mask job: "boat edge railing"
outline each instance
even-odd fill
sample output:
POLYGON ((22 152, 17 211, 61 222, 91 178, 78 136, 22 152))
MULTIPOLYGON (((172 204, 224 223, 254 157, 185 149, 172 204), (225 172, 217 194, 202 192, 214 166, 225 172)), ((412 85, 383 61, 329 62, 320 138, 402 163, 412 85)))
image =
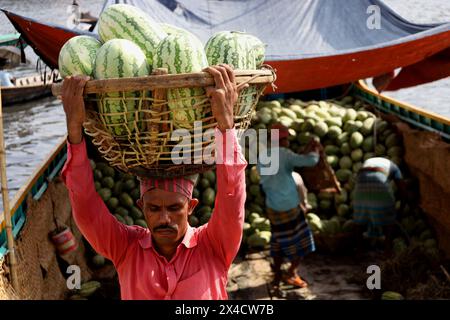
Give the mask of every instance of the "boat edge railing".
MULTIPOLYGON (((38 200, 43 195, 49 184, 57 175, 61 170, 67 159, 66 144, 66 136, 60 140, 55 148, 51 152, 47 158, 43 160, 41 164, 33 173, 21 189, 15 195, 11 205, 11 213, 13 229, 13 235, 16 239, 26 221, 26 200, 29 195, 33 196, 33 200, 38 200)), ((6 236, 5 221, 0 222, 0 259, 8 253, 6 246, 6 236)))
POLYGON ((416 127, 437 133, 446 140, 450 140, 450 118, 438 114, 386 96, 377 92, 377 91, 368 87, 364 80, 359 80, 352 88, 351 94, 374 106, 376 109, 385 113, 392 114, 404 121, 416 127))

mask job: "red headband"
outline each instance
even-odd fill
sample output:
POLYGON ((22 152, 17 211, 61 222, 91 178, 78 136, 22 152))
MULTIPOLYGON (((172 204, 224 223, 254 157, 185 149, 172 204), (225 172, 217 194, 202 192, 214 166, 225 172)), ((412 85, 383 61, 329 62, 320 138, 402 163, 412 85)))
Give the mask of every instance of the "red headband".
POLYGON ((140 184, 141 197, 147 192, 152 190, 156 188, 161 189, 165 191, 172 192, 176 192, 181 194, 185 196, 191 200, 195 182, 193 180, 183 177, 178 177, 176 178, 165 179, 161 179, 145 178, 141 179, 140 184))
POLYGON ((285 126, 279 123, 278 123, 271 125, 271 129, 278 129, 279 131, 279 139, 281 139, 289 137, 289 129, 285 126))

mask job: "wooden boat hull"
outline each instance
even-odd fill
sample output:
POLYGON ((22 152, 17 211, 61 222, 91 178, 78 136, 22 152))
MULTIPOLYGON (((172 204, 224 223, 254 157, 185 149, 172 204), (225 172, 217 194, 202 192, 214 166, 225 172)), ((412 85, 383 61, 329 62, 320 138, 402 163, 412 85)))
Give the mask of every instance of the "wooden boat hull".
POLYGON ((44 86, 31 87, 19 88, 7 88, 9 87, 2 88, 2 103, 4 106, 8 106, 19 103, 29 101, 51 95, 51 85, 46 85, 44 86))
MULTIPOLYGON (((29 232, 29 227, 43 222, 36 217, 28 214, 29 210, 29 203, 38 203, 45 200, 49 193, 55 192, 53 185, 66 160, 66 146, 65 139, 62 139, 48 157, 29 179, 25 185, 21 188, 12 202, 13 235, 20 240, 24 233, 29 232)), ((420 132, 427 134, 434 134, 444 138, 443 144, 449 149, 448 139, 450 138, 450 119, 378 94, 366 86, 362 81, 353 86, 350 95, 364 100, 371 104, 378 112, 396 116, 413 127, 426 130, 420 132)), ((427 211, 425 206, 425 210, 437 232, 439 242, 446 254, 450 256, 450 243, 445 239, 450 239, 450 215, 446 216, 432 211, 427 211)), ((0 270, 2 260, 7 253, 5 231, 5 226, 3 222, 0 226, 0 270)), ((439 181, 439 177, 432 176, 425 180, 420 175, 421 189, 424 184, 426 190, 432 190, 428 186, 439 181)), ((66 289, 63 285, 54 290, 62 290, 51 297, 45 294, 44 290, 40 296, 30 296, 38 299, 47 298, 59 299, 66 289)), ((64 209, 70 211, 68 195, 59 191, 58 195, 67 198, 61 199, 61 203, 65 203, 69 209, 64 209)), ((45 251, 51 256, 47 261, 53 261, 52 267, 56 273, 61 272, 54 268, 55 251, 45 251)), ((2 293, 2 287, 8 286, 0 272, 0 298, 2 293)), ((406 161, 409 161, 408 152, 414 156, 417 146, 413 146, 413 151, 406 149, 406 161)), ((59 273, 58 278, 65 284, 63 276, 59 273)), ((417 156, 426 158, 427 154, 417 154, 417 156)), ((39 264, 32 266, 40 272, 39 264)), ((426 199, 429 195, 422 193, 421 197, 426 199)), ((427 170, 419 167, 417 173, 421 170, 427 170)), ((36 248, 44 246, 39 244, 36 248)), ((47 226, 46 232, 51 227, 47 226)), ((5 298, 11 297, 5 294, 5 298)), ((72 224, 72 228, 77 228, 72 224)), ((22 242, 18 242, 19 247, 22 242)))
POLYGON ((19 78, 15 80, 15 85, 10 87, 2 87, 1 90, 2 103, 4 106, 8 106, 19 103, 29 101, 51 95, 51 88, 53 81, 52 74, 48 74, 45 82, 41 76, 32 76, 19 78))

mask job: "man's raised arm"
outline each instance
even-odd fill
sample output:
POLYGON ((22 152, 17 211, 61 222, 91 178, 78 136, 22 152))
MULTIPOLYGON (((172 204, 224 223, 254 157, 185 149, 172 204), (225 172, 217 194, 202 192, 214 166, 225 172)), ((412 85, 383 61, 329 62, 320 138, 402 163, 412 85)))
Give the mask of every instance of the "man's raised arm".
POLYGON ((207 94, 210 98, 213 115, 217 122, 217 127, 215 133, 215 148, 217 183, 217 192, 214 211, 206 228, 206 234, 214 250, 223 260, 225 267, 229 266, 237 253, 241 242, 245 211, 246 190, 245 183, 245 168, 247 164, 238 143, 234 126, 233 110, 238 98, 238 90, 232 68, 226 64, 207 68, 203 71, 209 72, 214 78, 216 87, 207 88, 207 94))
POLYGON ((215 252, 221 255, 226 266, 230 265, 239 249, 241 240, 245 215, 246 186, 245 181, 245 170, 247 163, 242 153, 236 137, 235 129, 229 129, 225 134, 216 129, 215 142, 216 140, 216 159, 217 193, 215 202, 214 211, 207 226, 207 234, 214 247, 215 252), (224 149, 231 151, 225 155, 224 149))
POLYGON ((87 155, 86 146, 82 133, 82 124, 85 119, 85 108, 83 98, 83 88, 89 78, 84 77, 69 77, 64 80, 62 96, 68 131, 68 155, 66 163, 62 171, 62 178, 68 189, 72 208, 72 213, 76 223, 81 232, 96 251, 116 263, 121 259, 126 251, 128 234, 127 227, 119 222, 110 213, 103 201, 96 191, 94 185, 92 169, 87 155))

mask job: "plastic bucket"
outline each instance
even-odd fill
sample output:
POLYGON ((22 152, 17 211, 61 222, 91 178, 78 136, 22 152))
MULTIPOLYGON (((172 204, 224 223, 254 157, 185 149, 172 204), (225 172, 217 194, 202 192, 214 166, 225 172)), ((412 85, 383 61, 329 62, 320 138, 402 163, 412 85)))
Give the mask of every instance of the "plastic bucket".
POLYGON ((69 228, 64 228, 64 229, 53 232, 51 236, 51 239, 53 243, 56 247, 59 254, 62 255, 75 251, 78 247, 77 242, 73 234, 69 228))

